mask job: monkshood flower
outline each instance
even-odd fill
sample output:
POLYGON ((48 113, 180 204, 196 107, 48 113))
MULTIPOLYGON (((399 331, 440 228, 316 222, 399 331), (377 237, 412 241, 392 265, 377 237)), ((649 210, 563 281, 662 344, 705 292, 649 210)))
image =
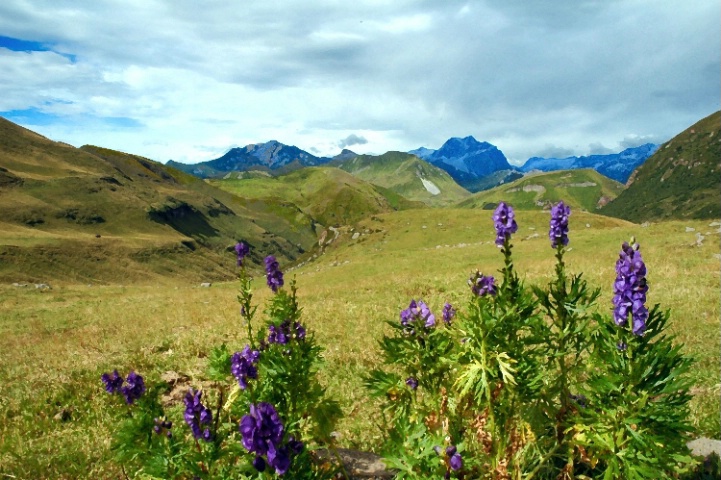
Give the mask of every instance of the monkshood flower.
POLYGON ((301 452, 304 445, 291 437, 287 446, 282 446, 284 427, 275 409, 270 403, 261 402, 256 405, 250 404, 250 414, 243 416, 239 424, 239 430, 242 436, 242 444, 249 452, 257 454, 253 464, 258 471, 264 471, 266 463, 275 469, 278 476, 286 473, 290 465, 290 453, 301 452))
POLYGON ((235 249, 237 256, 237 266, 239 267, 243 266, 243 262, 244 258, 248 255, 250 250, 248 245, 244 242, 240 242, 236 244, 235 249))
POLYGON ((405 382, 412 390, 416 390, 418 387, 418 381, 416 378, 412 377, 408 377, 405 382))
POLYGON ((632 330, 635 335, 643 335, 646 328, 646 321, 648 317, 648 310, 645 305, 648 288, 646 278, 646 267, 644 263, 637 243, 629 244, 624 241, 616 266, 617 277, 614 283, 614 319, 616 324, 623 327, 627 325, 629 314, 632 318, 632 330))
POLYGON ((469 278, 468 283, 471 288, 473 293, 478 296, 482 296, 486 295, 495 296, 497 292, 497 288, 495 284, 495 280, 493 276, 484 276, 481 272, 477 271, 469 278))
POLYGON ((256 350, 251 350, 250 346, 246 345, 242 352, 235 352, 231 358, 231 372, 237 380, 239 385, 243 391, 248 387, 247 379, 258 379, 258 371, 256 365, 258 362, 260 356, 260 352, 256 350))
POLYGON ((194 438, 204 440, 209 443, 212 438, 211 432, 209 426, 204 429, 200 425, 210 425, 212 422, 212 412, 201 403, 202 391, 200 390, 195 391, 192 387, 186 394, 184 399, 185 407, 184 418, 191 430, 194 438))
POLYGON ((168 438, 172 438, 172 434, 171 430, 172 426, 172 421, 166 421, 165 417, 159 418, 158 417, 154 418, 154 424, 153 431, 157 434, 165 434, 168 438))
POLYGON ((431 312, 428 306, 420 299, 417 303, 415 300, 411 300, 409 307, 401 312, 400 315, 401 325, 405 327, 411 327, 413 323, 422 322, 425 328, 430 328, 435 326, 435 317, 431 312))
POLYGON ((281 270, 279 269, 279 265, 274 256, 270 255, 265 258, 265 268, 267 280, 267 285, 271 288, 273 292, 277 292, 279 288, 284 285, 283 274, 281 270))
POLYGON ((492 217, 497 235, 495 243, 499 246, 502 246, 506 240, 510 240, 510 236, 517 231, 517 224, 515 220, 515 214, 513 208, 504 202, 500 202, 492 217))
POLYGON ((119 375, 117 370, 113 370, 112 374, 105 373, 101 375, 101 379, 105 386, 106 391, 111 394, 120 393, 122 385, 124 381, 123 377, 119 375))
POLYGON ((452 445, 446 447, 445 451, 451 470, 457 471, 461 469, 463 465, 462 457, 457 451, 456 447, 452 445))
POLYGON ((289 320, 285 320, 278 326, 270 324, 268 328, 269 332, 267 340, 267 344, 279 344, 284 345, 294 338, 300 341, 306 339, 306 329, 300 322, 293 322, 292 327, 289 320))
POLYGON ((443 321, 448 325, 450 325, 452 320, 455 316, 456 315, 456 311, 450 303, 446 303, 444 306, 442 314, 443 321))
POLYGON ((553 248, 557 248, 560 246, 567 246, 569 242, 568 235, 568 218, 571 212, 570 206, 565 205, 562 200, 552 207, 549 233, 549 237, 553 248))
POLYGON ((137 374, 133 371, 130 371, 126 380, 126 385, 122 386, 120 390, 124 397, 127 404, 129 405, 133 404, 135 400, 139 399, 146 390, 143 377, 137 374))

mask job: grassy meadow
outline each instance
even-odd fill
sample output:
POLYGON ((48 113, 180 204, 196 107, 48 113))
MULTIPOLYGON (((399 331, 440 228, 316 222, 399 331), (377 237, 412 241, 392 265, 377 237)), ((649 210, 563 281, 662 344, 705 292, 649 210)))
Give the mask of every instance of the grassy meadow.
MULTIPOLYGON (((150 384, 159 382, 161 374, 171 370, 190 377, 190 383, 199 387, 211 348, 226 342, 231 350, 240 350, 245 343, 234 282, 215 284, 209 289, 181 279, 159 285, 141 281, 125 285, 88 286, 83 284, 56 284, 49 292, 0 284, 0 478, 124 478, 120 468, 111 462, 110 439, 114 415, 99 375, 116 368, 123 374, 134 368, 150 384)), ((374 215, 341 232, 318 259, 286 273, 286 282, 295 275, 304 322, 325 348, 325 368, 320 372, 329 392, 341 402, 345 416, 338 426, 338 446, 375 450, 381 442, 380 413, 362 388, 362 376, 379 362, 378 341, 387 330, 385 320, 397 321, 399 311, 413 298, 425 300, 436 314, 447 300, 462 309, 469 292, 466 282, 472 269, 493 275, 503 264, 495 243, 490 211, 463 209, 422 209, 374 215)), ((648 268, 649 304, 659 303, 672 310, 671 328, 687 354, 695 358, 692 415, 699 434, 721 439, 719 372, 721 368, 719 227, 706 220, 668 221, 644 227, 621 220, 576 211, 571 215, 570 250, 565 256, 568 272, 582 272, 591 284, 603 288, 598 310, 610 313, 615 261, 622 242, 636 235, 648 268), (706 235, 702 245, 696 246, 696 232, 706 235)), ((516 268, 526 283, 547 283, 553 276, 554 256, 547 237, 548 213, 536 211, 517 211, 519 229, 513 241, 516 268)), ((270 293, 260 275, 256 282, 256 299, 262 303, 270 293)), ((178 433, 185 428, 179 408, 175 419, 178 433)), ((236 261, 229 252, 227 262, 236 261)))

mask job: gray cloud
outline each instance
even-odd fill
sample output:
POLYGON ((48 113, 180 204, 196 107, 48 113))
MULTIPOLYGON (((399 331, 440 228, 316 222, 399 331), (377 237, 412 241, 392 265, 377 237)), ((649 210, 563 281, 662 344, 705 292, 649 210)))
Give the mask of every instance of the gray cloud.
POLYGON ((356 145, 361 145, 366 144, 369 142, 365 137, 354 134, 351 134, 338 142, 338 147, 343 148, 350 147, 356 145))
POLYGON ((614 153, 618 153, 617 150, 612 149, 605 146, 600 142, 596 142, 588 145, 588 149, 590 150, 587 152, 591 155, 605 155, 614 153))
POLYGON ((660 143, 717 109, 720 62, 718 39, 721 33, 717 0, 697 0, 682 9, 672 2, 576 0, 486 0, 464 4, 439 0, 379 2, 359 0, 338 8, 317 0, 273 2, 197 4, 164 0, 95 1, 70 10, 51 0, 0 3, 0 30, 4 35, 52 44, 54 50, 75 56, 75 62, 52 52, 9 52, 0 48, 2 70, 0 112, 34 108, 60 116, 81 115, 132 118, 144 127, 141 135, 115 137, 112 129, 73 129, 71 124, 46 127, 40 132, 74 144, 100 143, 155 158, 202 156, 208 151, 195 146, 244 144, 274 139, 329 155, 339 146, 357 145, 369 151, 406 150, 423 146, 437 149, 448 137, 471 135, 495 144, 513 161, 522 162, 529 157, 582 155, 654 141, 660 143), (363 132, 363 144, 345 137, 350 132, 363 132))

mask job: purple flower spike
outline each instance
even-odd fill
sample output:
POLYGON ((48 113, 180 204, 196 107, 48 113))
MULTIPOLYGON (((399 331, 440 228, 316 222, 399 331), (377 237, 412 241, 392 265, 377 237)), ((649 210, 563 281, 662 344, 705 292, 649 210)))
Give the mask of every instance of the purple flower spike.
POLYGON ((212 439, 212 435, 209 426, 204 429, 200 425, 210 425, 212 422, 212 413, 201 401, 202 391, 196 391, 191 388, 186 394, 184 400, 186 408, 184 414, 185 421, 191 429, 194 438, 201 439, 209 443, 212 439))
POLYGON ((265 268, 267 280, 267 285, 271 288, 273 292, 277 292, 284 284, 283 275, 282 271, 279 269, 279 265, 274 256, 270 255, 265 258, 265 268))
POLYGON ((450 303, 446 303, 444 306, 442 314, 443 321, 448 325, 450 325, 452 320, 455 316, 456 315, 456 311, 450 303))
POLYGON ((570 207, 566 205, 561 201, 552 207, 550 224, 549 237, 553 248, 557 248, 560 246, 567 246, 569 242, 568 235, 568 218, 571 212, 570 207))
POLYGON ((497 292, 497 288, 495 284, 495 280, 493 276, 485 276, 480 272, 478 271, 472 275, 468 281, 468 283, 471 288, 473 293, 478 296, 482 296, 486 295, 495 296, 497 292))
POLYGON ((446 452, 445 450, 446 455, 449 459, 449 465, 452 470, 457 471, 461 469, 463 465, 462 456, 457 452, 457 448, 453 445, 446 447, 446 452))
POLYGON ((422 322, 424 327, 428 329, 435 326, 435 316, 424 302, 420 300, 417 303, 415 300, 411 300, 409 307, 400 313, 400 319, 402 327, 407 327, 407 329, 411 334, 415 334, 415 323, 422 322))
POLYGON ((258 375, 257 365, 260 355, 259 351, 255 350, 251 350, 250 346, 246 345, 242 352, 235 352, 231 358, 231 372, 237 380, 239 385, 243 391, 248 387, 247 379, 257 379, 258 375))
POLYGON ((648 310, 645 305, 648 288, 646 278, 646 268, 639 250, 639 244, 635 243, 631 245, 624 243, 616 264, 617 277, 614 283, 614 320, 617 325, 623 327, 627 326, 629 313, 632 318, 632 332, 636 335, 643 335, 648 317, 648 310))
POLYGON ((248 451, 257 455, 253 464, 258 471, 264 471, 266 462, 262 457, 266 456, 267 464, 274 468, 278 476, 286 473, 290 466, 290 460, 289 447, 292 452, 302 449, 302 444, 291 438, 287 446, 281 446, 284 427, 275 408, 270 403, 261 402, 256 405, 251 403, 250 414, 242 417, 239 426, 239 430, 242 436, 242 444, 248 451))
POLYGON ((492 217, 497 235, 495 243, 496 245, 501 246, 508 240, 510 240, 511 235, 517 231, 517 224, 515 220, 515 214, 513 208, 504 202, 500 202, 492 217))
POLYGON ((113 370, 112 374, 105 373, 101 375, 101 379, 105 386, 105 389, 108 393, 113 394, 120 393, 122 385, 124 381, 123 377, 119 375, 117 370, 113 370))
POLYGON ((249 246, 244 242, 240 242, 236 244, 235 249, 237 256, 237 266, 239 267, 243 266, 243 261, 245 257, 249 254, 249 246))
POLYGON ((127 385, 120 388, 121 392, 125 398, 126 403, 129 405, 133 404, 135 400, 139 399, 146 390, 143 377, 137 374, 133 371, 130 371, 126 380, 127 385))

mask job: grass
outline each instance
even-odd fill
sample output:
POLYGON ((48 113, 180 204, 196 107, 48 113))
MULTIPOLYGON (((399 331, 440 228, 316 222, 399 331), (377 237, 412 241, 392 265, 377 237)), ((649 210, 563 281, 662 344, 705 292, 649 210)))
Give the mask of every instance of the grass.
MULTIPOLYGON (((168 369, 186 374, 199 386, 210 349, 224 342, 236 350, 245 345, 233 281, 200 289, 176 277, 159 287, 139 280, 125 287, 114 285, 92 287, 70 283, 55 285, 51 292, 0 285, 0 444, 0 475, 22 478, 119 478, 122 474, 111 461, 110 436, 113 415, 99 379, 101 373, 117 368, 123 373, 135 368, 152 384, 168 369), (68 420, 54 419, 65 411, 68 420)), ((373 450, 380 444, 379 411, 366 395, 360 378, 379 362, 377 343, 387 329, 386 320, 396 321, 400 310, 413 298, 422 298, 438 313, 446 300, 462 306, 469 292, 465 282, 473 268, 490 275, 500 268, 503 260, 493 243, 491 212, 465 209, 423 209, 376 215, 342 231, 339 238, 315 261, 286 273, 297 278, 303 319, 324 347, 326 364, 321 373, 329 393, 340 400, 346 416, 338 426, 339 445, 373 450)), ((672 221, 653 224, 644 228, 624 221, 575 211, 571 217, 571 249, 566 256, 569 272, 582 272, 592 285, 604 288, 598 309, 609 312, 615 261, 622 241, 636 235, 649 271, 649 304, 658 303, 672 310, 671 326, 685 352, 695 358, 692 416, 699 434, 721 439, 719 370, 721 366, 719 328, 719 242, 718 227, 709 227, 709 221, 672 221), (701 247, 694 246, 696 231, 707 235, 701 247)), ((542 283, 551 280, 554 258, 547 237, 547 212, 518 212, 519 232, 514 236, 516 268, 525 281, 542 283)), ((256 299, 262 302, 270 294, 260 278, 256 283, 256 299)))

